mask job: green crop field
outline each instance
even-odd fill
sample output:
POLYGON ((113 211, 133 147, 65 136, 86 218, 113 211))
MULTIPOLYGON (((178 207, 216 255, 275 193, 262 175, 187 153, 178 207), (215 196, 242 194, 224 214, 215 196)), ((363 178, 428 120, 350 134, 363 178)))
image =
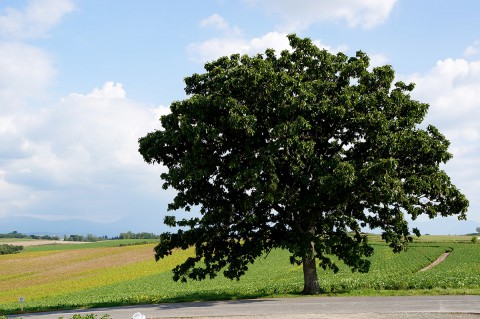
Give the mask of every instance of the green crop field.
MULTIPOLYGON (((171 269, 189 255, 191 251, 177 251, 170 257, 155 263, 153 255, 154 243, 140 243, 136 241, 110 241, 76 245, 54 245, 27 247, 22 253, 0 256, 0 315, 19 312, 18 298, 25 297, 24 311, 81 308, 146 303, 201 300, 252 298, 271 296, 297 296, 303 288, 302 266, 290 265, 287 251, 277 250, 258 260, 240 281, 231 281, 220 275, 214 279, 184 284, 173 282, 171 269)), ((337 274, 319 269, 319 281, 324 294, 351 295, 441 294, 480 294, 480 244, 472 244, 469 237, 436 237, 432 236, 415 241, 406 252, 395 254, 385 245, 375 238, 370 239, 376 253, 371 257, 372 265, 370 272, 366 274, 353 273, 343 265, 337 274), (447 259, 431 269, 423 272, 418 271, 433 262, 446 251, 451 252, 447 259)))

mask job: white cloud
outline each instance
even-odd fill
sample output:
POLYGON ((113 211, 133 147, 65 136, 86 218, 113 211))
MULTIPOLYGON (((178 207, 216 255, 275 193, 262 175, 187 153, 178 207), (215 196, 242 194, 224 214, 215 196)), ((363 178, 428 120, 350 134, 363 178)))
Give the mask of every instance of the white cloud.
POLYGON ((480 61, 467 61, 463 59, 449 59, 438 61, 439 62, 428 73, 412 75, 409 80, 417 84, 415 91, 415 95, 423 98, 427 98, 431 105, 429 117, 435 121, 447 126, 457 125, 457 123, 461 123, 464 128, 465 121, 469 121, 480 117, 480 61))
POLYGON ((479 183, 480 177, 480 61, 467 61, 463 59, 448 59, 438 61, 434 67, 424 74, 414 74, 402 80, 416 83, 416 87, 412 93, 412 97, 422 102, 430 104, 429 112, 425 120, 425 124, 433 124, 451 141, 450 151, 455 156, 445 166, 447 173, 451 176, 453 183, 462 190, 470 201, 469 217, 479 221, 479 216, 475 214, 479 211, 480 207, 476 200, 480 197, 479 183))
POLYGON ((59 22, 63 15, 73 10, 72 0, 30 0, 24 9, 6 9, 0 12, 0 37, 5 38, 0 44, 0 174, 0 217, 15 216, 27 216, 45 219, 66 219, 75 218, 106 222, 122 218, 125 211, 134 212, 137 206, 143 207, 143 212, 154 208, 138 202, 140 198, 151 203, 155 202, 152 192, 161 192, 161 180, 157 177, 164 167, 146 165, 138 152, 138 138, 160 127, 158 116, 167 112, 169 108, 145 105, 128 99, 126 92, 120 83, 108 82, 86 94, 74 93, 52 102, 49 89, 56 79, 57 72, 54 66, 54 58, 42 49, 17 41, 47 36, 53 26, 59 22))
POLYGON ((15 133, 16 131, 16 127, 11 116, 7 116, 3 117, 0 117, 0 134, 11 133, 15 133))
MULTIPOLYGON (((275 32, 270 32, 262 36, 253 38, 248 38, 244 36, 242 31, 235 27, 230 27, 227 21, 216 13, 201 22, 201 26, 214 26, 222 32, 221 36, 212 38, 205 41, 190 44, 187 49, 192 60, 203 63, 214 60, 222 56, 228 56, 235 53, 252 55, 260 53, 264 53, 266 49, 273 49, 278 53, 284 50, 291 50, 287 36, 287 33, 275 32)), ((335 48, 324 44, 319 40, 313 40, 314 44, 321 48, 325 49, 332 52, 337 52, 345 50, 346 46, 342 46, 335 48)))
POLYGON ((5 180, 5 171, 0 170, 0 201, 0 218, 4 218, 13 214, 19 210, 23 209, 31 205, 34 200, 34 196, 28 192, 27 188, 10 183, 5 180))
POLYGON ((349 27, 361 27, 367 29, 378 25, 384 22, 389 16, 394 6, 396 0, 345 0, 341 1, 333 0, 325 0, 321 1, 315 0, 305 0, 300 3, 295 0, 243 0, 250 5, 258 5, 265 9, 268 13, 278 15, 283 18, 284 23, 279 26, 282 31, 289 32, 298 32, 306 29, 311 25, 316 23, 345 21, 349 27))
POLYGON ((210 26, 222 31, 227 31, 230 29, 229 25, 225 19, 219 15, 218 14, 214 14, 209 17, 201 21, 200 24, 203 27, 208 27, 210 26))
POLYGON ((374 54, 369 54, 370 60, 370 66, 372 67, 383 66, 387 64, 388 64, 389 60, 388 56, 384 54, 378 53, 372 53, 374 54))
POLYGON ((240 28, 236 26, 230 26, 228 22, 221 16, 217 14, 214 14, 201 21, 200 22, 200 26, 203 27, 210 27, 218 31, 220 31, 225 35, 223 36, 232 37, 238 37, 242 36, 242 32, 240 28))
POLYGON ((465 49, 464 54, 465 57, 469 57, 474 56, 480 54, 480 40, 476 40, 469 46, 465 49))
POLYGON ((25 8, 22 10, 11 8, 6 8, 0 17, 0 35, 7 38, 23 39, 32 38, 44 37, 52 27, 59 23, 59 22, 64 15, 74 10, 74 6, 72 0, 30 0, 25 8))
POLYGON ((94 98, 109 99, 122 99, 126 97, 126 93, 121 83, 107 82, 106 82, 101 89, 95 88, 92 93, 85 95, 88 97, 94 98))
POLYGON ((71 161, 75 162, 76 154, 84 154, 78 157, 85 162, 94 162, 96 168, 110 168, 119 165, 143 165, 143 161, 137 151, 138 145, 138 138, 159 127, 158 115, 167 113, 169 109, 165 107, 149 107, 128 99, 121 83, 106 82, 100 89, 96 88, 89 94, 72 94, 64 99, 55 107, 49 111, 48 126, 48 133, 55 138, 54 150, 56 154, 71 161))
POLYGON ((454 128, 450 130, 448 130, 444 132, 447 137, 451 139, 460 140, 473 142, 474 141, 479 140, 480 136, 480 133, 478 128, 474 127, 467 127, 465 128, 454 128))
MULTIPOLYGON (((0 193, 5 196, 9 194, 20 194, 20 192, 7 192, 6 189, 18 188, 13 186, 5 187, 5 177, 12 172, 5 169, 15 161, 32 156, 28 141, 30 135, 43 123, 43 111, 42 106, 48 96, 47 89, 54 81, 56 74, 51 57, 42 50, 27 44, 15 43, 0 43, 0 86, 0 156, 3 182, 0 187, 0 193)), ((0 197, 0 202, 5 202, 6 198, 0 197)))
POLYGON ((160 106, 152 107, 127 99, 125 91, 120 83, 107 82, 100 88, 95 88, 92 92, 85 94, 74 93, 62 99, 57 104, 35 114, 38 122, 34 129, 26 129, 8 117, 0 118, 2 123, 8 124, 3 135, 13 137, 16 142, 19 155, 11 159, 4 157, 0 173, 0 214, 14 213, 18 216, 31 216, 42 217, 47 214, 52 218, 73 218, 72 214, 81 213, 80 218, 107 221, 113 217, 120 205, 132 205, 126 196, 118 195, 121 193, 136 194, 148 192, 148 185, 155 184, 160 191, 161 181, 155 173, 163 169, 160 165, 153 167, 145 164, 138 151, 138 138, 160 127, 159 115, 170 112, 168 108, 160 106), (93 215, 89 216, 91 210, 93 215))
POLYGON ((15 104, 15 101, 23 100, 26 98, 43 96, 47 87, 51 84, 56 75, 56 71, 53 66, 52 59, 49 55, 42 50, 26 44, 16 43, 0 43, 0 68, 2 71, 0 74, 0 100, 3 105, 3 110, 6 107, 11 108, 10 104, 15 104))
POLYGON ((247 43, 242 39, 232 38, 214 38, 202 42, 190 44, 187 49, 190 55, 190 58, 194 61, 203 63, 204 62, 213 60, 222 56, 227 56, 236 53, 244 54, 249 51, 249 47, 247 43))
POLYGON ((209 39, 203 42, 195 43, 192 44, 187 48, 193 61, 204 62, 213 60, 223 56, 228 56, 235 53, 242 54, 251 54, 264 53, 267 48, 271 48, 278 52, 291 48, 285 34, 275 32, 271 32, 259 38, 248 39, 241 37, 225 37, 209 39))

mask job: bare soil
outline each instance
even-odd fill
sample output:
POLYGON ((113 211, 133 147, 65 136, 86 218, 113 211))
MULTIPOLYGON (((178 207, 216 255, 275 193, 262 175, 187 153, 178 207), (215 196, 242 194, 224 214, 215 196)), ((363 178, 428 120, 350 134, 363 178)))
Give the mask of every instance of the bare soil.
POLYGON ((5 244, 19 246, 25 246, 23 247, 32 246, 48 245, 65 244, 80 244, 89 243, 87 242, 78 242, 70 241, 50 240, 29 240, 27 241, 21 241, 3 242, 0 244, 5 244))
POLYGON ((450 253, 448 252, 447 252, 443 254, 433 262, 429 265, 419 271, 422 272, 428 270, 439 264, 439 263, 443 261, 448 257, 450 253))

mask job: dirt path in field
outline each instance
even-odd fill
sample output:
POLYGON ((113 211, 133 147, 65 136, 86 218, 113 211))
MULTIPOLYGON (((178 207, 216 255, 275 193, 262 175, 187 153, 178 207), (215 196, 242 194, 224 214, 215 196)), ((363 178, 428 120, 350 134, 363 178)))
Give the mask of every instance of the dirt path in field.
POLYGON ((68 244, 80 244, 89 243, 87 242, 77 242, 71 241, 51 240, 30 240, 26 241, 20 241, 4 242, 0 242, 0 244, 5 244, 17 246, 25 246, 23 247, 32 246, 47 245, 68 244))
POLYGON ((443 254, 433 262, 429 265, 418 271, 421 272, 422 272, 430 269, 437 265, 441 262, 443 261, 449 256, 450 252, 447 252, 443 254))

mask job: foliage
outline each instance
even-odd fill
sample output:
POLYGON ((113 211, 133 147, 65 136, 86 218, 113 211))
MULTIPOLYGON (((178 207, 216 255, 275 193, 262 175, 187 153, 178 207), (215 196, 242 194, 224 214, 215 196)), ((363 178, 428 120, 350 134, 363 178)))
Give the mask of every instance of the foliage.
POLYGON ((161 175, 164 189, 173 188, 178 192, 168 210, 199 208, 201 217, 179 218, 167 216, 164 223, 179 230, 175 233, 164 233, 156 250, 156 259, 168 257, 174 249, 195 246, 195 255, 173 269, 175 280, 213 278, 220 270, 228 279, 240 278, 257 258, 275 248, 289 249, 292 263, 303 263, 305 274, 305 292, 319 292, 314 261, 318 259, 322 268, 339 269, 339 261, 358 271, 369 271, 372 249, 361 229, 366 227, 383 229, 383 237, 397 253, 404 250, 410 237, 406 214, 414 219, 423 214, 429 217, 455 215, 464 220, 468 202, 439 166, 451 159, 446 138, 433 126, 420 127, 429 105, 412 100, 409 95, 415 84, 394 83, 394 72, 391 66, 374 67, 370 72, 368 55, 361 52, 350 58, 342 53, 335 55, 318 48, 309 40, 289 35, 292 51, 283 51, 277 56, 273 50, 267 50, 264 55, 223 57, 205 65, 206 74, 194 74, 185 80, 188 99, 171 103, 171 113, 160 118, 163 129, 148 134, 139 140, 139 150, 146 162, 164 164, 169 170, 161 175))
POLYGON ((478 237, 476 236, 472 236, 471 241, 474 245, 478 240, 478 237))
POLYGON ((134 233, 130 231, 129 231, 125 233, 120 233, 119 237, 117 238, 122 239, 159 239, 160 237, 161 236, 152 233, 142 232, 138 233, 134 233))
POLYGON ((0 238, 6 238, 29 239, 33 239, 52 240, 59 240, 59 237, 54 235, 55 236, 45 235, 28 235, 20 233, 16 231, 15 231, 8 233, 4 234, 0 234, 0 238))
POLYGON ((20 252, 22 249, 23 251, 23 246, 19 246, 6 244, 1 244, 0 247, 0 255, 9 254, 14 254, 20 252))
POLYGON ((65 241, 86 242, 94 242, 108 239, 108 237, 106 236, 101 236, 101 237, 93 235, 94 234, 89 234, 85 235, 71 235, 67 237, 65 234, 64 239, 65 241))

